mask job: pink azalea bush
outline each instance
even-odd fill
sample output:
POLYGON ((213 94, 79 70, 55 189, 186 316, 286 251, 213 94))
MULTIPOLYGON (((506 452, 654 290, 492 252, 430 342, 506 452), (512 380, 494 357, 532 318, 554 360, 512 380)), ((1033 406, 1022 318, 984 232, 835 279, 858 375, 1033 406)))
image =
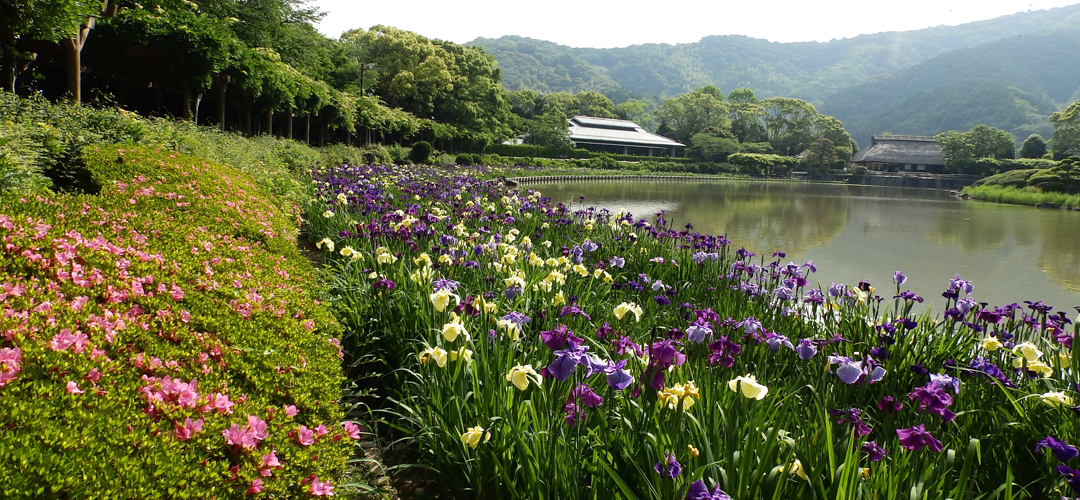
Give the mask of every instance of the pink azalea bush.
POLYGON ((359 431, 353 426, 342 426, 339 402, 342 371, 335 341, 341 330, 326 307, 312 296, 313 269, 295 247, 296 226, 275 200, 246 176, 228 167, 162 151, 103 147, 85 150, 85 161, 101 190, 99 194, 0 198, 0 446, 0 497, 133 498, 298 498, 331 494, 359 431))

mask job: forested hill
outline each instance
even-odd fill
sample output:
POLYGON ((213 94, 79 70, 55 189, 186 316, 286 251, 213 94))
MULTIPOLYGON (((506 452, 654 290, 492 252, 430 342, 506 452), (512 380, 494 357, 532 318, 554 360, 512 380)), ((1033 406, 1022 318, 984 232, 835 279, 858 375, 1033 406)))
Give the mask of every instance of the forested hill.
POLYGON ((966 130, 981 122, 1011 132, 1019 141, 1036 132, 1048 138, 1053 130, 1046 118, 1063 104, 1080 99, 1080 26, 1073 25, 1027 35, 1013 37, 947 53, 888 75, 882 75, 829 96, 819 108, 821 112, 838 117, 857 141, 866 141, 870 134, 883 132, 930 135, 951 130, 966 130))
POLYGON ((913 31, 880 33, 827 42, 779 43, 742 36, 709 36, 695 43, 674 45, 650 44, 611 49, 574 48, 543 41, 514 36, 491 39, 480 38, 469 44, 482 47, 499 61, 505 87, 511 90, 530 89, 542 92, 598 90, 618 100, 620 96, 634 95, 673 96, 711 83, 726 91, 742 87, 752 88, 761 97, 784 96, 820 103, 829 95, 878 75, 895 72, 944 53, 1006 38, 1043 31, 1060 25, 1080 23, 1080 4, 1067 7, 1011 15, 952 27, 942 26, 913 31))

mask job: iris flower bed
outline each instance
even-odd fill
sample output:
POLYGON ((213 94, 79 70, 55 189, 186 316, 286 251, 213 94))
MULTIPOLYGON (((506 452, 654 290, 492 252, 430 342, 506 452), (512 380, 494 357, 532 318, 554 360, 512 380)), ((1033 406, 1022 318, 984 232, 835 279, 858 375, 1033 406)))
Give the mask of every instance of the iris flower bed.
POLYGON ((940 297, 922 298, 905 289, 906 277, 898 271, 892 283, 818 284, 813 263, 789 263, 782 252, 758 256, 719 235, 697 234, 690 225, 672 228, 662 214, 646 217, 554 203, 532 190, 509 191, 496 182, 477 180, 497 173, 484 168, 366 166, 313 171, 318 197, 309 207, 307 220, 336 277, 335 305, 350 331, 342 341, 350 359, 378 356, 394 377, 380 412, 386 433, 409 451, 399 456, 436 471, 440 485, 459 498, 627 498, 747 499, 768 498, 1058 498, 1080 494, 1076 336, 1073 314, 1035 302, 992 306, 978 301, 977 284, 958 275, 940 297), (913 304, 933 300, 941 315, 911 314, 913 304))
POLYGON ((99 195, 10 196, 0 199, 0 473, 0 498, 222 498, 327 496, 333 493, 359 431, 352 422, 343 424, 338 402, 342 377, 337 339, 341 326, 309 290, 315 273, 295 247, 296 224, 278 208, 278 202, 246 175, 228 167, 158 150, 103 147, 86 150, 83 158, 101 191, 99 195))

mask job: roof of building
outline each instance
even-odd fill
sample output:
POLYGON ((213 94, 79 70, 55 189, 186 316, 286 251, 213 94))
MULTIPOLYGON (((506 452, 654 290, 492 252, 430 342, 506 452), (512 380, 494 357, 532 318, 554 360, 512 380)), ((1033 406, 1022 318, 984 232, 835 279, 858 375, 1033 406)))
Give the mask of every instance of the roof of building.
POLYGON ((648 147, 668 147, 685 145, 662 136, 650 133, 631 121, 614 119, 580 116, 575 116, 569 120, 569 127, 570 139, 574 142, 605 143, 627 145, 636 145, 648 147))
POLYGON ((935 141, 933 137, 927 136, 903 135, 871 135, 871 145, 861 150, 850 159, 852 163, 865 162, 908 164, 944 165, 941 145, 935 141))

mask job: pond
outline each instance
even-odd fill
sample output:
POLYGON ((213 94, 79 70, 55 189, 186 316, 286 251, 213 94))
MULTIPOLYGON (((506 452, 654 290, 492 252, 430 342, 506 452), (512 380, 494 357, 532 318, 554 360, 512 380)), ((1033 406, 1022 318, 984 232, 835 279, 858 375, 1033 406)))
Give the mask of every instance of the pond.
POLYGON ((974 297, 991 305, 1039 301, 1073 313, 1072 307, 1080 304, 1080 213, 957 199, 943 191, 834 184, 721 181, 647 181, 615 180, 524 185, 576 209, 588 206, 627 210, 636 216, 651 218, 662 209, 678 230, 690 222, 696 232, 725 235, 733 244, 769 258, 775 250, 786 252, 788 260, 801 264, 811 259, 819 270, 809 278, 827 288, 831 282, 853 284, 866 279, 886 298, 893 296, 892 274, 899 269, 909 278, 905 286, 926 299, 933 312, 940 312, 943 302, 941 295, 956 274, 975 283, 974 297))

